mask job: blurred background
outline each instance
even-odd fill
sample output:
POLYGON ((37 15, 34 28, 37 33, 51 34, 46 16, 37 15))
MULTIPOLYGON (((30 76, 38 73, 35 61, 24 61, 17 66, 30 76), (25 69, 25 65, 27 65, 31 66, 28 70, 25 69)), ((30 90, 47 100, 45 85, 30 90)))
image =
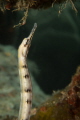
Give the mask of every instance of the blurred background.
MULTIPOLYGON (((30 71, 33 81, 33 85, 34 93, 38 92, 36 97, 38 102, 33 104, 36 106, 40 103, 44 101, 46 97, 51 96, 54 90, 59 90, 64 88, 70 83, 72 76, 75 73, 76 69, 80 64, 80 2, 76 0, 75 5, 75 6, 78 11, 77 15, 74 9, 73 11, 72 5, 70 3, 65 6, 67 7, 62 7, 66 5, 64 4, 63 6, 57 5, 55 5, 51 8, 43 10, 44 9, 36 10, 30 9, 28 15, 25 25, 20 27, 13 28, 13 24, 14 25, 18 24, 20 20, 23 16, 24 15, 23 11, 17 11, 13 12, 7 9, 4 13, 0 12, 0 51, 2 56, 0 58, 0 65, 1 67, 3 63, 4 68, 0 67, 0 71, 4 71, 5 71, 4 75, 3 76, 3 72, 0 72, 1 73, 0 77, 1 86, 4 86, 4 82, 7 82, 8 86, 5 91, 11 86, 13 87, 13 85, 16 92, 19 88, 18 68, 17 51, 17 50, 20 44, 23 39, 24 38, 28 36, 35 22, 36 22, 38 27, 37 28, 33 38, 31 47, 28 56, 29 71, 30 71), (9 80, 7 80, 3 78, 8 71, 7 77, 9 77, 9 80), (61 13, 59 13, 60 9, 61 8, 62 8, 61 13), (3 51, 6 53, 4 57, 3 51), (8 69, 6 71, 2 68, 8 69), (14 74, 13 74, 16 70, 18 71, 14 74), (9 62, 10 58, 11 56, 11 62, 10 60, 9 62), (15 69, 12 68, 15 67, 15 69), (38 97, 39 94, 39 99, 38 97)), ((18 97, 16 104, 16 105, 12 106, 12 108, 17 109, 18 112, 19 104, 17 105, 19 98, 18 97)), ((5 93, 4 91, 5 87, 1 90, 5 93)), ((18 92, 17 95, 19 94, 18 92)))

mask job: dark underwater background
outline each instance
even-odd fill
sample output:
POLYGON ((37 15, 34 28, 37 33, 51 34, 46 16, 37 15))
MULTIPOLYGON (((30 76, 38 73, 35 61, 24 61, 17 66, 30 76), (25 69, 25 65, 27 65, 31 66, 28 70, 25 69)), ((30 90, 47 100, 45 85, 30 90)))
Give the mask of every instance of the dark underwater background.
POLYGON ((17 50, 21 42, 24 38, 28 36, 35 22, 36 22, 38 27, 37 28, 33 38, 31 47, 28 56, 28 60, 29 70, 31 74, 33 85, 34 94, 33 97, 33 107, 37 106, 43 102, 50 96, 54 93, 52 92, 55 91, 65 88, 70 82, 72 77, 76 70, 76 69, 80 64, 80 3, 79 1, 75 2, 75 6, 78 11, 78 13, 77 14, 70 3, 65 6, 67 7, 63 7, 66 5, 54 5, 52 8, 37 10, 30 9, 28 15, 26 23, 26 25, 20 27, 14 28, 13 29, 13 25, 18 24, 20 19, 22 18, 24 14, 23 11, 16 11, 14 12, 6 10, 4 13, 0 12, 0 101, 1 107, 0 114, 6 115, 7 114, 11 112, 12 110, 11 115, 18 115, 19 104, 20 100, 20 90, 18 72, 18 65, 17 50), (59 13, 59 10, 61 10, 61 13, 59 13), (5 111, 4 113, 2 112, 5 111))

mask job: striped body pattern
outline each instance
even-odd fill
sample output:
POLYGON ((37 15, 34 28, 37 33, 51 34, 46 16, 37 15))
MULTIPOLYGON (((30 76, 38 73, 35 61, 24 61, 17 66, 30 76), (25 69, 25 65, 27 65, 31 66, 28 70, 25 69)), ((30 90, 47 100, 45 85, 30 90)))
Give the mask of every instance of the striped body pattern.
POLYGON ((31 43, 32 38, 37 27, 37 24, 35 23, 33 28, 30 34, 27 38, 24 38, 20 46, 19 45, 18 54, 19 69, 20 84, 21 90, 21 100, 20 105, 19 116, 18 120, 29 120, 30 118, 30 113, 32 105, 32 85, 29 73, 26 59, 28 54, 31 43))

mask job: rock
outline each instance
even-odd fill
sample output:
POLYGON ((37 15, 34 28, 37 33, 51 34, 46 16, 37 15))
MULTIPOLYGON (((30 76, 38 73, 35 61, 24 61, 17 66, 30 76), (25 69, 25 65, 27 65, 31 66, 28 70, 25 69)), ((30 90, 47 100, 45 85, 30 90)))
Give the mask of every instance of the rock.
POLYGON ((77 71, 73 77, 72 76, 72 80, 71 82, 65 89, 60 91, 57 93, 56 93, 47 101, 38 108, 36 114, 30 118, 32 119, 30 120, 80 120, 80 67, 78 67, 77 71))

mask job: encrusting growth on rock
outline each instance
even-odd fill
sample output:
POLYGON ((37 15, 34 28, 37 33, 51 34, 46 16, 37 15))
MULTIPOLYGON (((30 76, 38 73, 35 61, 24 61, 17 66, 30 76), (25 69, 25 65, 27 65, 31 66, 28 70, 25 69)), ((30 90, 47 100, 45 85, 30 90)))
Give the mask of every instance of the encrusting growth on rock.
POLYGON ((55 93, 52 97, 38 108, 36 114, 30 118, 32 119, 30 120, 45 120, 43 119, 48 120, 80 120, 80 68, 79 66, 76 72, 72 78, 72 80, 70 84, 63 90, 55 93))

